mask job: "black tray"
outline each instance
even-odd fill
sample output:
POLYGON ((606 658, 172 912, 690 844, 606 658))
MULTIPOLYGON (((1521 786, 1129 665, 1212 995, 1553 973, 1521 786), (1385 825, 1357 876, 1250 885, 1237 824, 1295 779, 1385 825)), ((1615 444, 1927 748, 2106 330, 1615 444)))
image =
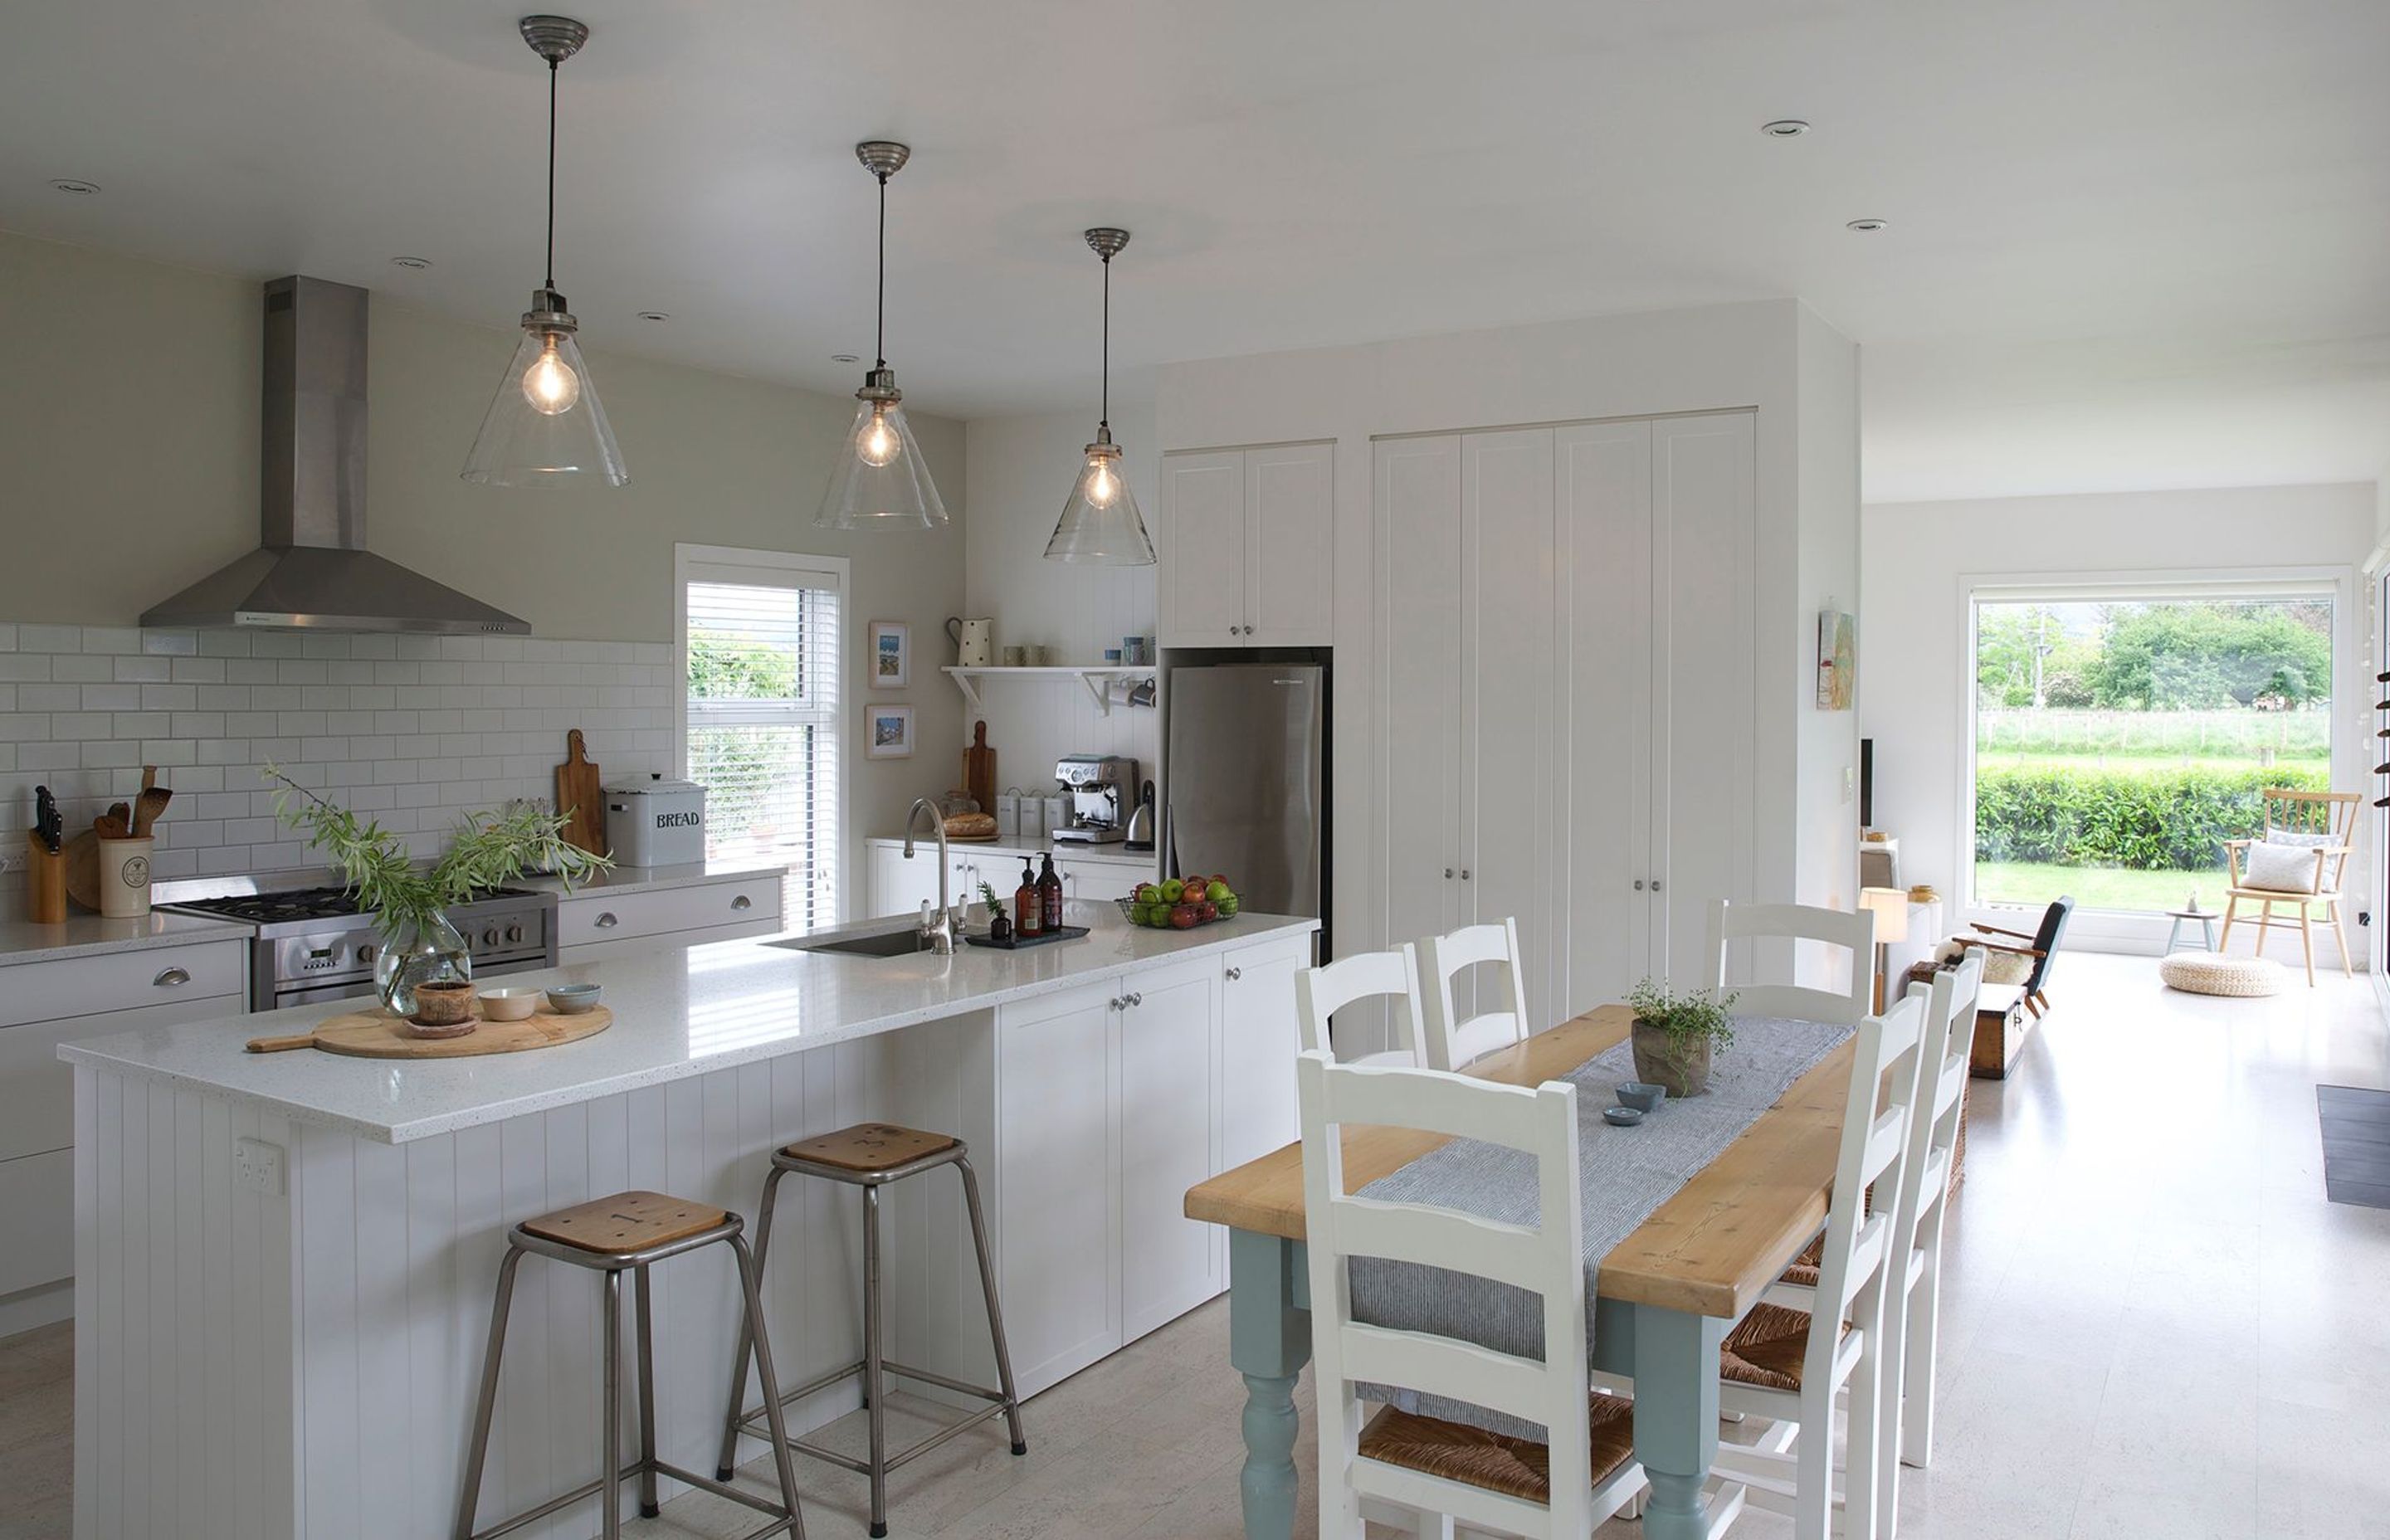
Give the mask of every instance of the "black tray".
POLYGON ((1004 950, 1013 950, 1083 937, 1090 933, 1089 928, 1065 925, 1053 931, 1044 931, 1033 936, 1023 937, 1014 934, 1002 941, 994 940, 988 934, 965 932, 964 940, 971 945, 1004 950))

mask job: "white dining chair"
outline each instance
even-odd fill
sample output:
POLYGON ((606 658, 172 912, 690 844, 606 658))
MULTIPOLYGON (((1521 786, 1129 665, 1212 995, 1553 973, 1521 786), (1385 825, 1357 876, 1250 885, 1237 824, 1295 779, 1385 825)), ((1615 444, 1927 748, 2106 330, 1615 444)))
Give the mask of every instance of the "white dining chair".
MULTIPOLYGON (((1531 1033, 1525 1009, 1521 954, 1515 918, 1471 926, 1418 943, 1425 1028, 1422 1044, 1427 1068, 1458 1071, 1487 1054, 1524 1040, 1531 1033), (1493 1007, 1463 1020, 1458 1018, 1454 982, 1463 971, 1482 965, 1493 978, 1493 1007)), ((1476 980, 1480 999, 1485 998, 1485 974, 1476 980)))
POLYGON ((1721 1354, 1720 1408, 1798 1429, 1788 1450, 1780 1442, 1721 1446, 1715 1466, 1728 1498, 1792 1518, 1795 1540, 1874 1540, 1880 1521, 1888 1531, 1892 1516, 1880 1510, 1882 1418, 1895 1414, 1886 1401, 1885 1317, 1906 1250, 1895 1243, 1895 1221, 1908 1179, 1911 1126, 1922 1079, 1925 999, 1912 995, 1858 1024, 1818 1286, 1810 1312, 1762 1300, 1728 1332, 1721 1354), (1837 1491, 1833 1461, 1833 1414, 1839 1397, 1847 1400, 1846 1478, 1837 1491), (1886 1202, 1870 1213, 1862 1197, 1872 1184, 1886 1202))
POLYGON ((1387 1000, 1392 1043, 1386 1049, 1345 1059, 1344 1063, 1424 1067, 1420 1033, 1421 1007, 1416 951, 1408 943, 1385 951, 1359 954, 1296 972, 1294 982, 1302 1048, 1337 1055, 1330 1032, 1333 1016, 1356 1001, 1387 1000))
POLYGON ((1325 1052, 1305 1051, 1298 1067, 1318 1431, 1319 1534, 1323 1540, 1364 1540, 1363 1504, 1422 1516, 1415 1533, 1444 1535, 1454 1526, 1535 1540, 1584 1540, 1641 1491, 1646 1478, 1632 1454, 1632 1401, 1588 1391, 1586 1370, 1588 1343, 1574 1087, 1555 1082, 1530 1089, 1431 1071, 1337 1065, 1325 1052), (1494 1143, 1535 1158, 1541 1224, 1532 1228, 1423 1204, 1347 1195, 1340 1129, 1345 1124, 1406 1128, 1494 1143), (1433 1334, 1363 1324, 1353 1319, 1348 1261, 1355 1257, 1392 1259, 1510 1285, 1540 1296, 1544 1347, 1540 1358, 1518 1357, 1433 1334), (1548 1446, 1387 1406, 1364 1424, 1357 1384, 1387 1385, 1480 1406, 1548 1430, 1548 1446))
MULTIPOLYGON (((1908 1238, 1884 1311, 1885 1406, 1879 1474, 1879 1514, 1895 1512, 1899 1464, 1924 1467, 1930 1462, 1935 1404, 1940 1278, 1947 1206, 1969 1077, 1973 1022, 1985 956, 1983 947, 1969 947, 1957 966, 1940 970, 1931 985, 1911 985, 1908 995, 1924 1002, 1921 1028, 1921 1080, 1907 1158, 1914 1173, 1892 1218, 1895 1245, 1908 1238)), ((1797 1264, 1767 1295, 1771 1302, 1809 1310, 1819 1280, 1819 1268, 1814 1263, 1797 1264)))
POLYGON ((1875 970, 1874 916, 1798 905, 1735 905, 1720 899, 1713 904, 1710 955, 1713 977, 1706 982, 1717 989, 1727 989, 1729 943, 1739 940, 1752 943, 1815 941, 1850 952, 1848 989, 1836 991, 1787 983, 1760 982, 1733 985, 1738 1014, 1797 1019, 1853 1026, 1870 1014, 1872 1005, 1875 970))

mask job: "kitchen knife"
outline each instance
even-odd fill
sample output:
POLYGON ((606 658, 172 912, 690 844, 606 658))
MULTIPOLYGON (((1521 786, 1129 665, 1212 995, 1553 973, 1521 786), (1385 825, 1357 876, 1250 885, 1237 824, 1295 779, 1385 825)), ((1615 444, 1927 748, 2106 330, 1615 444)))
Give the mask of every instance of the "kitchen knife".
POLYGON ((43 841, 48 853, 54 855, 60 853, 63 831, 62 818, 53 794, 46 786, 37 786, 35 789, 37 807, 37 815, 34 832, 43 841))

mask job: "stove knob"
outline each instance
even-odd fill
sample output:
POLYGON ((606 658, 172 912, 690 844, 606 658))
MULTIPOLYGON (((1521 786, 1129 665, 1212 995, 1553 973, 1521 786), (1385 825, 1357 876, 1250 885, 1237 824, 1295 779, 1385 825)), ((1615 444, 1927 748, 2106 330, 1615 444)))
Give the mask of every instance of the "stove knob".
POLYGON ((370 943, 359 946, 357 950, 357 961, 361 964, 370 964, 374 961, 378 948, 370 943))
POLYGON ((509 945, 520 944, 525 940, 525 933, 522 925, 517 924, 508 926, 506 931, 505 939, 509 945))
POLYGON ((482 937, 482 943, 485 947, 495 948, 499 943, 499 931, 493 926, 484 931, 482 937))

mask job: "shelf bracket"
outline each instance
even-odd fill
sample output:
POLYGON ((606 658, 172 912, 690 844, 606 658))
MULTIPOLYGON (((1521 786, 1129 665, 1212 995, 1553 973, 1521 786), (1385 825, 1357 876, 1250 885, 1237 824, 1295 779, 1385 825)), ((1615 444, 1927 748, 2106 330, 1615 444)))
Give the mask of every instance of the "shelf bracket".
POLYGON ((1105 716, 1110 716, 1111 706, 1109 675, 1082 671, 1078 677, 1093 698, 1099 714, 1105 716))
POLYGON ((963 671, 950 668, 945 671, 957 685, 973 713, 983 713, 984 710, 974 684, 970 674, 963 671))

